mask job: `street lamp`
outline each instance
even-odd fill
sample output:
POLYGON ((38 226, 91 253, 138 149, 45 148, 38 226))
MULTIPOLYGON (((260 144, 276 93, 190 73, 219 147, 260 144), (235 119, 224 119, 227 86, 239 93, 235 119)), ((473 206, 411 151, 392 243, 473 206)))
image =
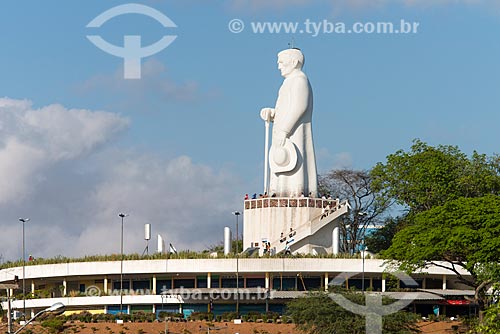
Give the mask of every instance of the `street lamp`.
POLYGON ((25 295, 26 291, 25 286, 25 264, 26 260, 25 251, 25 223, 31 220, 29 219, 31 218, 19 218, 19 220, 22 224, 22 247, 23 267, 22 287, 23 297, 23 320, 26 321, 26 314, 25 295))
POLYGON ((362 292, 364 295, 365 287, 365 257, 366 247, 363 238, 362 249, 362 292))
POLYGON ((160 313, 164 312, 165 329, 165 334, 168 334, 168 321, 166 312, 164 310, 164 299, 168 298, 167 297, 167 294, 166 296, 165 291, 162 291, 161 295, 162 303, 162 309, 160 313))
POLYGON ((236 274, 237 272, 236 281, 236 286, 237 284, 236 291, 237 295, 236 306, 236 315, 239 320, 239 254, 239 248, 238 243, 239 245, 238 225, 238 218, 240 214, 240 212, 238 211, 234 211, 233 213, 236 217, 236 268, 236 274))
POLYGON ((35 319, 41 315, 47 313, 54 314, 52 315, 57 315, 62 314, 65 310, 65 305, 59 302, 54 304, 48 308, 43 310, 39 312, 16 331, 15 330, 14 334, 17 334, 22 330, 35 319))
POLYGON ((117 214, 121 219, 121 253, 120 274, 120 313, 123 313, 123 256, 123 238, 124 222, 124 218, 130 215, 122 213, 121 213, 117 214))
MULTIPOLYGON (((362 292, 364 295, 365 287, 365 258, 366 252, 367 246, 366 248, 365 242, 366 226, 363 226, 362 233, 361 247, 360 252, 362 255, 362 292)), ((367 212, 358 211, 357 214, 358 217, 368 216, 367 212)), ((358 221, 358 225, 359 227, 359 223, 358 221)), ((357 237, 356 240, 357 242, 357 237)))
POLYGON ((236 216, 236 253, 240 252, 239 251, 239 239, 238 222, 238 218, 241 213, 239 211, 235 211, 231 213, 236 216))
POLYGON ((363 229, 362 244, 361 242, 362 248, 361 247, 362 251, 362 292, 364 295, 365 281, 365 262, 366 252, 368 248, 366 245, 365 240, 366 230, 366 226, 364 230, 363 229))

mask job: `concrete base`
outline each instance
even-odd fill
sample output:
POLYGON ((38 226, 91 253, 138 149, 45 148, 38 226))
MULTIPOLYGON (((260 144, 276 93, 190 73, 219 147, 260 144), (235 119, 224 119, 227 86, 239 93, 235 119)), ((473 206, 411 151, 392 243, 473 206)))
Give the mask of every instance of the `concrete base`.
POLYGON ((336 219, 322 226, 318 223, 327 208, 336 208, 339 204, 339 200, 310 198, 265 198, 245 201, 243 248, 259 247, 261 256, 266 248, 266 243, 270 242, 269 252, 273 253, 283 251, 288 242, 288 248, 292 252, 311 254, 332 253, 334 249, 333 230, 338 225, 336 219), (313 229, 317 225, 320 229, 313 229))

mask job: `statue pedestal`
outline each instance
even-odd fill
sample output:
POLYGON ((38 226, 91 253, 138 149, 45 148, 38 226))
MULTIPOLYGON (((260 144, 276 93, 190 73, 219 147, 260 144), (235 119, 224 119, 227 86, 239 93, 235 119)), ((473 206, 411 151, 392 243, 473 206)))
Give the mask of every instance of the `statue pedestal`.
POLYGON ((288 250, 292 253, 304 253, 308 254, 321 253, 331 253, 338 249, 338 235, 334 238, 334 230, 338 225, 338 220, 348 209, 348 202, 340 203, 338 199, 298 198, 261 198, 263 199, 246 200, 244 214, 244 229, 243 248, 259 247, 259 254, 262 255, 267 251, 274 255, 288 250))

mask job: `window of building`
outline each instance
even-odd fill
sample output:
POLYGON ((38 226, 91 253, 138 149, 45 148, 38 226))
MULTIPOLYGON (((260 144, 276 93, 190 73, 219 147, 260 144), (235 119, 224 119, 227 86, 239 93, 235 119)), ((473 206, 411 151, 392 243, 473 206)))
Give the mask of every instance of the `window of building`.
POLYGON ((273 278, 273 289, 284 291, 296 290, 296 276, 292 277, 281 277, 283 278, 277 277, 273 278))
POLYGON ((162 294, 164 291, 172 289, 171 279, 157 279, 156 284, 156 293, 158 294, 162 294))
POLYGON ((138 281, 133 281, 132 284, 133 290, 141 290, 145 291, 150 289, 150 281, 148 280, 136 280, 138 281))
POLYGON ((211 277, 211 288, 220 288, 220 284, 219 281, 220 277, 215 275, 211 277))
MULTIPOLYGON (((221 280, 221 288, 236 288, 236 277, 223 277, 221 280)), ((244 286, 244 281, 243 277, 239 277, 238 282, 239 288, 243 288, 244 286)))
POLYGON ((373 290, 376 291, 382 291, 382 279, 380 278, 375 278, 372 280, 373 290))
POLYGON ((264 288, 265 286, 265 278, 247 278, 246 281, 246 287, 249 288, 253 288, 260 287, 264 288))
POLYGON ((174 287, 175 289, 179 288, 190 289, 195 288, 195 280, 194 278, 192 279, 174 279, 174 287))
MULTIPOLYGON (((128 279, 126 280, 124 279, 122 284, 123 290, 129 290, 130 288, 130 283, 128 279)), ((120 289, 120 280, 115 280, 117 281, 113 281, 113 289, 119 291, 120 289)))
POLYGON ((443 285, 443 280, 441 279, 430 278, 426 278, 426 289, 442 289, 443 285))
POLYGON ((304 284, 306 288, 306 290, 317 290, 321 289, 321 277, 317 276, 319 277, 303 277, 303 285, 301 281, 298 285, 298 290, 301 291, 303 290, 303 286, 304 284))
POLYGON ((206 288, 208 287, 207 278, 206 276, 200 276, 198 277, 197 278, 197 288, 206 288))

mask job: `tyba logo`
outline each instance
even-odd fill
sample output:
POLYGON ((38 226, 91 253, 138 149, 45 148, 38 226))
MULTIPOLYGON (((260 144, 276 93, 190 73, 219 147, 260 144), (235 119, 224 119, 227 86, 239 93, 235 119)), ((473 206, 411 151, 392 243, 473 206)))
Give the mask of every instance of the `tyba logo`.
MULTIPOLYGON (((384 316, 395 313, 409 305, 413 300, 413 295, 410 293, 405 293, 395 302, 388 305, 383 305, 382 295, 378 293, 366 293, 365 295, 366 305, 360 305, 349 300, 340 294, 333 293, 328 295, 339 305, 345 309, 353 313, 364 316, 366 318, 365 323, 366 333, 375 334, 382 334, 383 315, 384 316)), ((418 287, 417 283, 413 278, 406 274, 401 272, 396 272, 391 274, 403 282, 404 282, 407 287, 418 287)), ((329 284, 331 286, 340 286, 349 278, 360 273, 343 273, 334 278, 329 284)))
MULTIPOLYGON (((87 35, 86 37, 96 46, 107 53, 124 59, 124 79, 141 79, 141 59, 155 54, 161 51, 171 44, 177 37, 176 35, 165 35, 158 41, 148 46, 141 47, 141 35, 124 35, 124 40, 123 47, 111 44, 106 41, 99 35, 87 35)), ((139 14, 151 17, 167 28, 177 27, 173 21, 161 12, 153 8, 144 5, 131 3, 114 7, 105 11, 93 19, 86 27, 89 28, 96 28, 100 27, 106 22, 114 17, 126 14, 139 14)))

